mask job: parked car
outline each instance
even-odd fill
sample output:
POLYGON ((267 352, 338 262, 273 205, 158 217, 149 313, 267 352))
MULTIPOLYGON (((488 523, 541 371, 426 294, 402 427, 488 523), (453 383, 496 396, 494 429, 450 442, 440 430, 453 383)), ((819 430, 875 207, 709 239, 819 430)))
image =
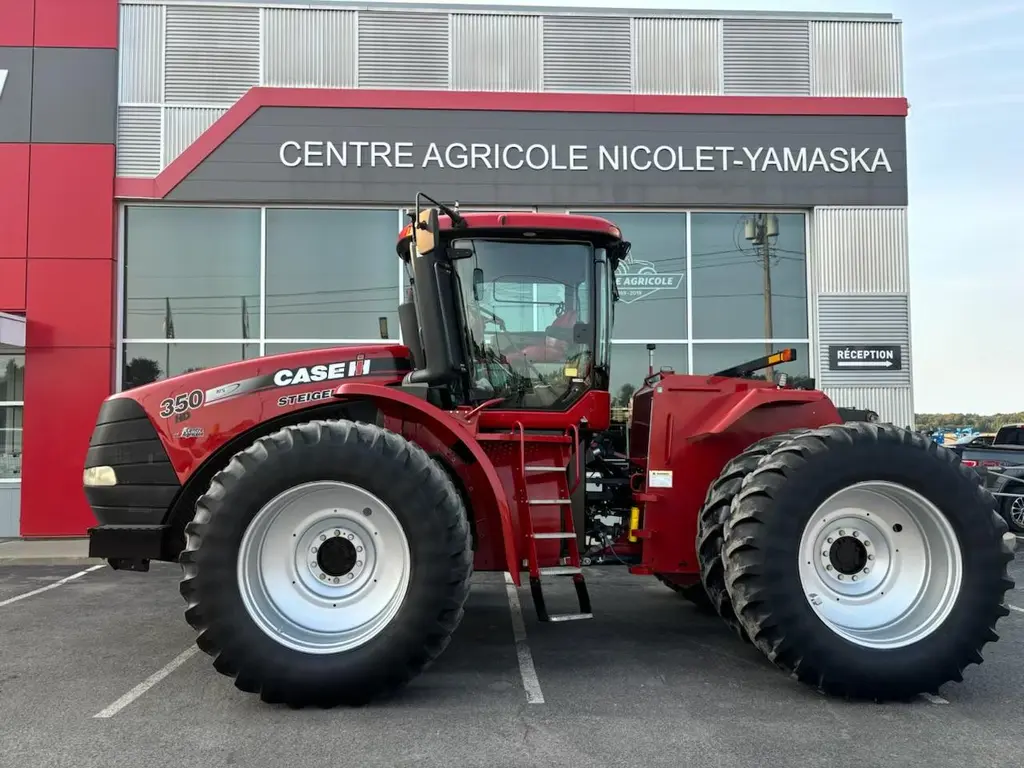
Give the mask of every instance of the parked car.
POLYGON ((1010 424, 999 428, 991 445, 973 443, 953 448, 959 454, 964 465, 974 468, 982 477, 986 486, 999 499, 1001 511, 1011 529, 1018 534, 1024 534, 1024 424, 1010 424))

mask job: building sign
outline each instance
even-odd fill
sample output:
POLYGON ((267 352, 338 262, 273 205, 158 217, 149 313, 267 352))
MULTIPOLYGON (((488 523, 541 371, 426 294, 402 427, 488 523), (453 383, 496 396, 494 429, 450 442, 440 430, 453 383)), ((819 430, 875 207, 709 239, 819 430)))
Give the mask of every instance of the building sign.
POLYGON ((833 371, 864 371, 868 370, 889 371, 897 371, 902 370, 902 354, 900 345, 829 345, 829 369, 833 371))
POLYGON ((437 168, 527 171, 582 172, 590 171, 687 172, 725 172, 735 168, 752 172, 805 173, 820 171, 828 173, 894 173, 884 147, 856 147, 696 146, 631 144, 590 146, 585 144, 492 144, 455 142, 443 145, 433 142, 424 146, 412 141, 301 141, 290 139, 279 145, 278 154, 281 164, 290 168, 374 168, 391 169, 437 168))
POLYGON ((616 274, 616 283, 619 293, 619 300, 625 304, 629 304, 652 295, 658 291, 679 289, 682 285, 684 274, 678 273, 659 273, 654 263, 635 259, 631 254, 621 262, 616 274))
POLYGON ((420 189, 440 200, 458 200, 463 206, 726 207, 768 206, 794 208, 833 205, 903 206, 907 203, 905 119, 901 117, 668 114, 607 114, 495 111, 283 107, 261 107, 167 194, 172 201, 407 204, 420 189))

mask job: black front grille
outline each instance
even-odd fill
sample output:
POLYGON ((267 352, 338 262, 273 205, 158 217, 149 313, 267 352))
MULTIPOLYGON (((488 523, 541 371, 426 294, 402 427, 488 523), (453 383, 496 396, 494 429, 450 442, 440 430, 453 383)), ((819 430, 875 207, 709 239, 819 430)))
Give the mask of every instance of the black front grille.
POLYGON ((131 398, 115 398, 105 402, 100 410, 86 457, 85 468, 109 466, 115 470, 119 484, 112 487, 86 487, 85 495, 98 521, 104 525, 153 525, 161 523, 180 489, 180 483, 153 425, 140 404, 131 398))

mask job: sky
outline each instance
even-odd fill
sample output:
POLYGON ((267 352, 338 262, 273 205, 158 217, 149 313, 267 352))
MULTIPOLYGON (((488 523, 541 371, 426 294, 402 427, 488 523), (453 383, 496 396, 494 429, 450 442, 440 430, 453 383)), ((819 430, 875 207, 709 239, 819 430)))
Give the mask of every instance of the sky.
MULTIPOLYGON (((1024 146, 1024 0, 888 0, 785 0, 732 2, 664 0, 638 0, 636 7, 673 9, 887 12, 903 21, 905 84, 910 106, 908 122, 909 203, 911 278, 912 356, 916 412, 989 413, 1024 411, 1024 146)), ((566 0, 560 3, 519 0, 511 5, 556 5, 590 7, 625 7, 635 5, 623 0, 566 0)))

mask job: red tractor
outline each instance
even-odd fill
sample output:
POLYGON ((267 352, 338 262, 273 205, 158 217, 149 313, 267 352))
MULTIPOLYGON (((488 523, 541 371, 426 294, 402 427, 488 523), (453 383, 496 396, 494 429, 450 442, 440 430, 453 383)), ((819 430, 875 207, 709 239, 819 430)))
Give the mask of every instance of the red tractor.
POLYGON ((380 344, 268 356, 177 376, 110 396, 101 407, 86 459, 84 491, 100 524, 90 530, 90 552, 117 569, 148 570, 151 560, 181 563, 185 617, 217 670, 267 702, 326 706, 363 703, 401 688, 442 653, 460 622, 473 571, 508 572, 517 586, 526 572, 541 622, 591 618, 592 608, 584 576, 594 550, 628 553, 631 573, 652 576, 709 608, 783 670, 825 693, 882 700, 933 691, 977 662, 1003 616, 1014 542, 991 497, 952 452, 910 431, 879 423, 845 422, 826 395, 756 375, 794 358, 790 349, 712 376, 653 372, 633 396, 620 484, 597 503, 588 503, 582 456, 610 421, 609 370, 617 269, 630 249, 617 226, 599 217, 544 213, 465 213, 417 194, 415 215, 399 236, 397 252, 409 271, 410 298, 398 308, 404 345, 380 344), (579 602, 568 612, 550 613, 543 586, 560 577, 571 578, 579 602))

